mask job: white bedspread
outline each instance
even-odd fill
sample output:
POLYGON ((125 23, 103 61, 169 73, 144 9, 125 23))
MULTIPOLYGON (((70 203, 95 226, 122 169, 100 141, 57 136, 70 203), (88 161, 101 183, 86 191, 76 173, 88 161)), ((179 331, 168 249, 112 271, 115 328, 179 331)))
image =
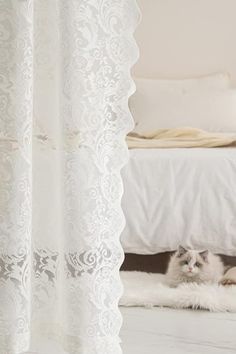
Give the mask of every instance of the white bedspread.
POLYGON ((186 247, 201 249, 209 248, 213 252, 236 256, 236 148, 225 148, 203 149, 197 148, 195 149, 136 149, 130 151, 130 161, 122 172, 124 184, 124 194, 122 202, 123 210, 126 217, 126 226, 121 239, 125 253, 151 254, 174 250, 181 244, 186 247))

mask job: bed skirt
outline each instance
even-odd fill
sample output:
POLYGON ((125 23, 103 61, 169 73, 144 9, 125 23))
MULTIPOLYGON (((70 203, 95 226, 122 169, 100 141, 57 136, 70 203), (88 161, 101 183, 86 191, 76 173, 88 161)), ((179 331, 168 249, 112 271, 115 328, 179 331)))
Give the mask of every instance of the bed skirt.
MULTIPOLYGON (((128 253, 125 254, 125 258, 121 268, 121 270, 134 271, 138 271, 154 273, 164 273, 166 272, 170 256, 174 253, 172 252, 163 252, 165 253, 160 253, 152 255, 144 255, 128 253)), ((227 256, 223 255, 219 255, 225 265, 236 266, 236 257, 227 256)))

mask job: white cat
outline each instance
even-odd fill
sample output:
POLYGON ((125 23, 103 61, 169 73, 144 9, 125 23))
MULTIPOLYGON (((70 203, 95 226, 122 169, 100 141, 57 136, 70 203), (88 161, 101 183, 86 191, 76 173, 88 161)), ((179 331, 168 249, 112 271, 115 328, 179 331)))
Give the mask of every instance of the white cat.
POLYGON ((204 251, 188 250, 179 245, 179 248, 174 254, 171 258, 169 263, 168 268, 166 275, 166 279, 168 286, 175 287, 184 282, 195 282, 199 284, 204 283, 218 283, 221 279, 224 273, 224 266, 219 256, 217 256, 206 250, 204 251))

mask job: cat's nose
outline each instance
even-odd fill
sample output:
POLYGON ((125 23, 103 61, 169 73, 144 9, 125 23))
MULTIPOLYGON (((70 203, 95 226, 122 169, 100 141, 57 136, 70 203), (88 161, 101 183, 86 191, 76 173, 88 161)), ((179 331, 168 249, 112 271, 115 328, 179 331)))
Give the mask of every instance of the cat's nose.
POLYGON ((193 267, 189 267, 189 268, 190 273, 193 269, 193 267))

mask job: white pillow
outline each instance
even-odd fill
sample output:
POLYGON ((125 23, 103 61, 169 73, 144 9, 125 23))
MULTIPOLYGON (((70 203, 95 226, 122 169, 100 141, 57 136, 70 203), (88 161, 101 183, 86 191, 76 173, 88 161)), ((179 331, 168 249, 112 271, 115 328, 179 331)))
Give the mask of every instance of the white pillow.
POLYGON ((187 126, 198 128, 213 132, 236 132, 236 90, 220 90, 186 91, 188 92, 157 90, 140 90, 138 87, 138 91, 131 97, 130 104, 130 108, 134 118, 136 126, 134 131, 140 133, 147 132, 159 129, 171 128, 187 126))
POLYGON ((182 79, 183 80, 173 79, 152 79, 138 78, 134 78, 137 88, 137 90, 144 90, 148 92, 150 90, 163 90, 183 92, 196 90, 215 89, 230 89, 230 76, 226 73, 216 73, 218 74, 213 74, 196 78, 182 79))

